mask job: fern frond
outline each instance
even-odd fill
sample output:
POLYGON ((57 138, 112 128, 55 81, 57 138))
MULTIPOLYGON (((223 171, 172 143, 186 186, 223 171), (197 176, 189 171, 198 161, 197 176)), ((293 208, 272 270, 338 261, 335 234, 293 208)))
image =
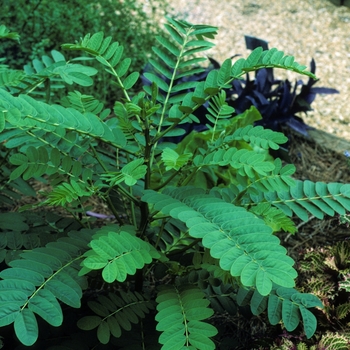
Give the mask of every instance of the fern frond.
POLYGON ((229 143, 233 141, 238 141, 243 140, 248 143, 253 147, 255 146, 260 147, 264 149, 271 149, 275 150, 279 149, 279 144, 283 144, 288 141, 288 138, 282 133, 274 131, 269 129, 265 129, 261 126, 246 125, 248 126, 236 129, 233 134, 225 137, 223 142, 229 143))
POLYGON ((261 220, 241 207, 237 207, 211 195, 206 195, 203 190, 191 188, 183 188, 179 190, 173 189, 161 194, 147 190, 141 200, 153 205, 153 209, 184 222, 189 229, 189 233, 192 237, 202 239, 202 243, 205 247, 210 249, 210 254, 215 258, 220 260, 220 266, 223 270, 228 271, 235 277, 239 277, 244 286, 256 286, 258 291, 263 295, 269 294, 272 288, 272 282, 287 287, 294 287, 294 279, 297 275, 292 266, 294 261, 286 255, 286 250, 281 246, 278 238, 272 235, 272 230, 261 220))
POLYGON ((115 293, 110 293, 106 296, 101 295, 97 297, 96 301, 88 301, 88 307, 96 314, 93 316, 86 316, 80 319, 77 323, 78 327, 83 330, 91 330, 97 328, 97 339, 103 344, 109 343, 111 334, 114 338, 119 338, 122 334, 122 329, 128 331, 132 328, 132 324, 138 323, 140 319, 144 318, 147 313, 154 308, 153 304, 137 292, 130 292, 126 293, 121 290, 115 293))
POLYGON ((20 128, 23 130, 36 130, 49 132, 51 134, 58 136, 63 129, 70 130, 81 135, 93 137, 95 139, 100 139, 104 141, 108 144, 112 144, 117 147, 123 147, 126 143, 126 138, 120 129, 112 129, 95 115, 89 112, 83 114, 72 108, 67 108, 57 105, 48 105, 42 102, 36 100, 26 95, 15 97, 3 90, 0 90, 0 108, 2 108, 6 121, 14 128, 20 128))
POLYGON ((187 234, 187 227, 183 223, 178 221, 171 218, 167 218, 161 221, 162 233, 159 235, 150 235, 150 240, 154 242, 154 246, 159 250, 165 254, 174 251, 188 247, 189 244, 193 243, 194 239, 187 234))
MULTIPOLYGON (((281 192, 275 192, 265 193, 264 197, 266 201, 280 209, 290 217, 294 212, 298 217, 304 221, 308 221, 308 213, 322 220, 325 214, 332 216, 336 213, 341 215, 350 210, 350 185, 338 183, 327 183, 317 182, 315 183, 307 180, 305 181, 296 181, 295 186, 291 187, 289 191, 281 192)), ((253 200, 256 204, 260 199, 256 198, 252 195, 253 200)))
MULTIPOLYGON (((185 118, 187 122, 192 122, 189 116, 198 105, 192 100, 193 92, 188 93, 189 90, 196 90, 199 82, 185 79, 204 70, 194 65, 207 59, 203 57, 199 58, 193 58, 193 54, 209 49, 214 45, 205 39, 212 37, 216 34, 217 28, 210 26, 201 26, 193 25, 183 21, 179 21, 168 17, 168 22, 166 26, 171 38, 161 37, 156 38, 161 47, 152 47, 153 51, 157 59, 150 60, 152 71, 144 73, 144 77, 151 83, 155 84, 162 92, 158 94, 157 100, 163 103, 164 107, 160 115, 160 122, 154 121, 158 126, 159 137, 167 136, 167 132, 161 133, 161 126, 166 120, 165 113, 171 106, 171 104, 182 104, 176 107, 175 117, 179 122, 183 122, 185 118)), ((203 91, 200 94, 198 89, 196 93, 202 99, 211 97, 203 91)), ((143 88, 150 96, 152 92, 151 87, 147 86, 143 88)), ((174 118, 171 114, 171 113, 168 118, 174 118)))
POLYGON ((214 138, 214 134, 217 127, 221 124, 225 125, 227 122, 224 120, 231 117, 234 112, 234 108, 228 105, 226 101, 226 94, 225 90, 221 90, 217 95, 212 97, 209 103, 207 110, 209 112, 206 117, 213 125, 212 130, 213 128, 213 136, 212 141, 214 138))
POLYGON ((278 232, 282 229, 286 232, 295 233, 297 230, 295 225, 293 221, 281 210, 271 206, 271 204, 267 203, 259 203, 256 207, 252 207, 250 211, 259 216, 262 217, 266 224, 272 228, 274 232, 278 232))
MULTIPOLYGON (((69 230, 73 231, 82 227, 80 224, 72 218, 62 218, 61 216, 50 213, 42 212, 41 216, 33 213, 28 214, 28 212, 9 212, 0 214, 0 226, 2 230, 0 237, 0 261, 5 261, 7 265, 13 260, 19 259, 23 250, 31 250, 40 246, 44 246, 46 242, 50 241, 52 234, 65 233, 69 230)), ((63 242, 66 238, 62 238, 63 242)), ((78 244, 76 240, 74 244, 78 244)))
POLYGON ((11 87, 19 85, 25 76, 24 72, 17 70, 8 69, 4 70, 0 70, 0 87, 11 87))
MULTIPOLYGON (((36 191, 32 188, 33 187, 21 178, 14 179, 16 180, 7 181, 0 186, 0 202, 10 204, 10 205, 14 204, 14 200, 20 200, 22 196, 30 196, 34 198, 36 195, 36 191)), ((4 163, 1 168, 0 175, 2 179, 6 180, 10 179, 11 173, 13 171, 12 167, 8 167, 4 163)))
POLYGON ((52 148, 50 153, 48 153, 47 148, 43 146, 36 148, 29 146, 26 150, 25 154, 15 153, 9 159, 11 164, 18 166, 18 168, 11 173, 10 180, 14 180, 21 176, 26 180, 36 177, 40 177, 45 174, 50 175, 64 174, 76 179, 81 176, 85 180, 92 177, 92 173, 90 169, 83 169, 81 162, 73 159, 69 156, 62 156, 57 148, 52 148))
POLYGON ((250 289, 240 288, 237 295, 237 303, 240 305, 245 305, 250 304, 251 311, 254 315, 258 315, 267 309, 269 321, 272 325, 276 325, 282 320, 288 332, 289 331, 293 331, 301 321, 303 321, 305 334, 309 340, 315 332, 317 323, 316 318, 308 308, 318 307, 323 309, 323 305, 317 297, 311 294, 297 292, 296 290, 292 288, 278 287, 274 286, 270 294, 266 296, 261 295, 258 290, 250 289))
POLYGON ((88 95, 82 94, 78 91, 75 90, 74 92, 69 92, 67 98, 67 102, 63 105, 66 107, 71 107, 81 112, 82 113, 90 112, 97 115, 101 112, 103 108, 103 104, 99 101, 95 99, 92 95, 88 95))
POLYGON ((153 258, 159 258, 159 255, 152 245, 125 231, 115 232, 106 230, 108 231, 102 231, 90 242, 91 250, 86 253, 86 257, 83 262, 84 269, 84 273, 89 271, 102 269, 102 276, 105 281, 109 283, 116 281, 122 282, 126 280, 127 275, 134 275, 137 269, 143 268, 145 264, 150 264, 153 258))
POLYGON ((254 151, 246 149, 238 149, 234 147, 227 149, 219 149, 207 154, 204 156, 199 154, 192 160, 195 167, 211 167, 214 165, 225 166, 229 165, 233 168, 237 170, 237 173, 243 176, 247 176, 250 178, 255 178, 255 173, 265 176, 267 176, 269 172, 273 171, 275 168, 274 164, 270 161, 265 160, 265 155, 257 153, 254 151))
POLYGON ((187 347, 191 346, 197 349, 215 349, 215 345, 210 338, 218 333, 215 327, 202 321, 213 315, 213 310, 207 307, 211 303, 206 299, 204 299, 204 293, 192 286, 168 286, 163 286, 158 294, 156 301, 158 303, 157 308, 156 320, 158 323, 156 329, 162 333, 159 338, 159 343, 163 344, 162 349, 164 350, 176 347, 187 347))
POLYGON ((66 207, 67 204, 73 201, 77 200, 82 197, 90 197, 94 193, 92 189, 88 187, 88 184, 84 183, 85 184, 80 184, 73 180, 70 180, 70 183, 63 183, 57 186, 50 192, 46 194, 47 199, 39 205, 45 205, 45 204, 53 206, 59 206, 66 207))
POLYGON ((128 90, 132 88, 139 78, 139 72, 133 72, 125 77, 131 63, 131 59, 129 58, 122 59, 123 50, 123 46, 120 46, 118 42, 112 42, 112 36, 104 37, 104 32, 99 32, 92 35, 88 34, 77 44, 65 44, 61 45, 63 49, 70 50, 77 50, 82 51, 94 57, 98 61, 106 67, 105 70, 111 74, 117 77, 117 84, 124 90, 128 90))
POLYGON ((227 313, 233 316, 237 315, 238 308, 237 306, 236 295, 232 289, 232 285, 228 284, 225 285, 221 284, 218 286, 214 286, 211 282, 205 292, 207 297, 210 301, 211 305, 216 312, 223 314, 227 313))
POLYGON ((253 50, 246 60, 242 58, 236 61, 232 67, 231 72, 231 76, 236 79, 240 77, 247 72, 252 71, 263 68, 280 68, 293 71, 300 74, 306 75, 316 80, 316 76, 312 73, 305 70, 307 67, 298 63, 294 61, 294 56, 284 55, 284 51, 280 51, 275 48, 263 51, 262 47, 259 47, 253 50))
POLYGON ((63 88, 65 83, 69 85, 76 84, 83 86, 91 86, 93 82, 91 76, 95 75, 97 72, 96 68, 70 62, 67 62, 63 54, 55 50, 51 50, 51 56, 42 56, 42 60, 34 59, 31 63, 24 66, 24 71, 26 74, 22 75, 19 84, 12 88, 12 92, 18 94, 27 94, 31 93, 38 88, 44 88, 46 94, 50 95, 50 91, 63 88))
MULTIPOLYGON (((152 113, 156 112, 160 105, 154 106, 149 109, 150 110, 143 111, 142 108, 137 105, 138 97, 142 100, 144 97, 136 96, 131 103, 122 103, 116 100, 114 107, 114 112, 117 118, 110 119, 110 123, 115 122, 115 127, 120 129, 122 131, 129 142, 130 149, 134 148, 131 142, 132 140, 137 147, 142 148, 145 146, 144 139, 140 125, 138 121, 141 113, 145 112, 147 116, 152 113)), ((111 123, 109 126, 112 127, 111 123)))
POLYGON ((86 278, 78 276, 79 265, 77 262, 82 259, 82 254, 87 248, 87 244, 93 231, 85 230, 80 232, 74 231, 68 233, 69 239, 59 239, 55 242, 48 243, 45 247, 37 248, 21 254, 21 259, 13 260, 9 263, 10 267, 0 272, 0 297, 1 301, 0 314, 0 327, 14 323, 16 336, 23 344, 29 346, 35 343, 38 337, 38 327, 35 314, 41 317, 52 326, 60 326, 63 320, 63 314, 58 300, 74 308, 79 308, 83 289, 87 288, 86 278))

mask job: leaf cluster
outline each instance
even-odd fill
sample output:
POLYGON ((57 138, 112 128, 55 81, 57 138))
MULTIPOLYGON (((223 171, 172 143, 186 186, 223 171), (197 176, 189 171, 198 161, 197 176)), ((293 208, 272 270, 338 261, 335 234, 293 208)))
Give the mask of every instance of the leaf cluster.
POLYGON ((1 281, 0 285, 1 303, 1 327, 14 323, 15 334, 23 344, 29 346, 34 344, 38 338, 38 324, 35 315, 38 315, 51 325, 57 327, 63 323, 63 313, 59 301, 74 308, 79 308, 81 304, 82 290, 86 288, 86 278, 76 276, 80 265, 76 263, 85 249, 86 243, 89 239, 88 233, 71 231, 66 238, 59 239, 55 242, 48 243, 45 247, 39 247, 20 254, 20 258, 11 261, 8 268, 4 269, 0 272, 1 281))
POLYGON ((164 286, 158 294, 156 301, 158 303, 156 320, 158 323, 156 329, 162 333, 159 338, 159 343, 163 345, 161 349, 169 349, 173 347, 175 342, 179 348, 184 346, 188 347, 191 346, 197 349, 215 349, 215 344, 209 338, 216 335, 217 331, 215 327, 207 323, 201 321, 213 315, 213 310, 208 307, 210 301, 204 298, 204 293, 190 286, 164 286))
POLYGON ((77 321, 77 326, 84 331, 88 331, 97 328, 97 337, 100 343, 105 344, 109 343, 111 335, 116 338, 119 338, 122 334, 122 330, 127 331, 131 331, 132 325, 137 323, 149 313, 154 307, 152 303, 144 298, 141 294, 137 293, 119 291, 118 293, 109 293, 108 296, 100 295, 93 301, 88 301, 88 307, 96 314, 92 316, 85 316, 77 321))

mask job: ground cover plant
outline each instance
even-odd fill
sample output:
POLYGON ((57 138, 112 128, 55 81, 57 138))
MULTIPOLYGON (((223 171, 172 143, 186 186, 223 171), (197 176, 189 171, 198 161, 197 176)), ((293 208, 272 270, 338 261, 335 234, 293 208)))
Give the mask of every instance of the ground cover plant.
MULTIPOLYGON (((321 219, 326 215, 344 215, 350 207, 350 185, 297 180, 293 178, 295 167, 271 156, 269 151, 277 149, 288 140, 282 133, 254 125, 262 117, 254 106, 233 118, 234 109, 226 101, 225 88, 248 72, 266 68, 286 69, 314 78, 314 74, 281 51, 256 48, 246 59, 226 60, 219 69, 211 71, 203 82, 192 80, 176 85, 177 80, 195 75, 204 70, 197 65, 207 59, 200 54, 212 47, 217 28, 168 18, 165 27, 169 35, 155 37, 159 45, 152 48, 156 57, 149 62, 168 82, 151 72, 143 74, 150 83, 137 92, 132 89, 139 79, 139 72, 129 70, 131 58, 123 56, 123 46, 102 32, 87 35, 78 42, 62 45, 62 50, 88 55, 100 64, 97 68, 85 65, 85 57, 67 61, 63 52, 55 51, 42 57, 44 69, 30 74, 2 65, 0 82, 1 202, 8 208, 30 196, 32 200, 17 210, 0 214, 2 268, 0 274, 0 328, 14 333, 22 345, 49 348, 54 346, 98 349, 119 348, 206 349, 225 348, 213 315, 248 308, 254 316, 266 312, 270 325, 281 325, 291 333, 298 327, 308 339, 314 335, 317 325, 315 309, 325 307, 317 296, 299 291, 294 287, 297 276, 293 261, 274 233, 282 231, 294 234, 296 227, 290 217, 294 214, 306 221, 309 214, 321 219), (123 95, 110 109, 93 96, 94 77, 105 70, 123 95), (186 134, 181 124, 199 122, 193 112, 207 103, 207 130, 187 134, 180 143, 168 142, 170 138, 186 134), (55 103, 50 103, 54 84, 73 85, 75 89, 55 103), (91 87, 92 94, 81 94, 78 86, 91 87), (96 202, 105 212, 96 214, 96 202), (45 94, 34 94, 42 88, 45 94), (41 191, 34 190, 39 182, 41 191)), ((1 26, 0 35, 4 38, 17 38, 15 34, 1 26)), ((12 342, 9 334, 3 342, 12 342)))

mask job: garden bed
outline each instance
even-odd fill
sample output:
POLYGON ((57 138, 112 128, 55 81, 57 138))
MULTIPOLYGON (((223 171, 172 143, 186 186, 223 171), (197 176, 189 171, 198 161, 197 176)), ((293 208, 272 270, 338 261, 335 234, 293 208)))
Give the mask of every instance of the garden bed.
MULTIPOLYGON (((251 35, 268 41, 269 48, 275 47, 289 55, 293 55, 299 63, 308 65, 313 57, 316 63, 316 76, 321 80, 315 85, 338 89, 340 93, 336 95, 318 96, 311 107, 315 110, 302 118, 307 124, 350 141, 350 105, 348 101, 350 90, 350 1, 346 0, 343 6, 339 6, 341 0, 295 0, 291 1, 253 0, 228 0, 220 3, 219 7, 215 1, 205 0, 190 1, 184 0, 170 0, 169 4, 174 6, 173 13, 193 23, 203 23, 218 26, 219 30, 215 42, 215 47, 208 53, 221 64, 226 58, 238 53, 245 57, 251 52, 245 48, 244 35, 251 35)), ((280 79, 286 75, 291 82, 302 78, 305 82, 305 77, 297 77, 294 73, 276 70, 275 77, 280 79)))

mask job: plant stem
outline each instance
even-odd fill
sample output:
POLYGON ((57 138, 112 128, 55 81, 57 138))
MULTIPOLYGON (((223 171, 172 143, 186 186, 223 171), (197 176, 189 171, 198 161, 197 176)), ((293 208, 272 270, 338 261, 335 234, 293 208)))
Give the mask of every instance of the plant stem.
POLYGON ((179 171, 175 172, 174 172, 167 180, 156 187, 153 188, 154 191, 158 191, 164 187, 174 178, 181 172, 179 171))
POLYGON ((110 196, 106 196, 106 198, 105 198, 108 205, 108 207, 111 211, 115 217, 115 218, 118 222, 121 227, 124 224, 118 213, 115 208, 111 200, 110 196))
POLYGON ((182 248, 182 249, 169 252, 167 255, 168 256, 170 256, 183 253, 185 252, 197 244, 202 240, 200 239, 195 239, 192 243, 187 246, 182 248))

